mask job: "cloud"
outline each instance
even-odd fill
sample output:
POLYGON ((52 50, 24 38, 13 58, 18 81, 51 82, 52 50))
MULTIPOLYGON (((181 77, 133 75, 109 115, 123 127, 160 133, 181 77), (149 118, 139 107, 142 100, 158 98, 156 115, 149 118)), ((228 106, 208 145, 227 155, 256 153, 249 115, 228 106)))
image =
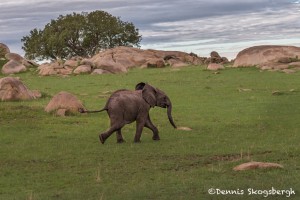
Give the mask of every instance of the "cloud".
MULTIPOLYGON (((23 54, 21 50, 21 38, 26 35, 34 28, 43 28, 51 19, 55 19, 60 15, 76 12, 99 10, 104 10, 116 16, 120 16, 122 20, 133 22, 140 31, 143 37, 142 44, 142 48, 156 48, 160 49, 194 51, 197 53, 202 54, 216 49, 203 49, 206 48, 216 48, 222 50, 222 47, 228 51, 232 52, 230 45, 233 47, 255 44, 268 41, 282 42, 283 43, 289 41, 289 44, 299 44, 296 39, 300 36, 300 5, 298 0, 226 0, 222 1, 216 0, 175 0, 171 1, 163 0, 89 0, 85 1, 81 0, 54 0, 50 1, 42 0, 1 0, 0 5, 0 42, 6 43, 10 47, 12 51, 23 54)), ((241 49, 235 49, 236 52, 241 49)))

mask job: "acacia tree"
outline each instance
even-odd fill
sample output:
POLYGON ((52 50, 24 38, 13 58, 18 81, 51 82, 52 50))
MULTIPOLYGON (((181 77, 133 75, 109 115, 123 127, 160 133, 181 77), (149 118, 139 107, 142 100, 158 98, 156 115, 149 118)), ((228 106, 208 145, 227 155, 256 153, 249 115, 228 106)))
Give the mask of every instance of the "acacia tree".
POLYGON ((60 16, 55 20, 53 20, 45 26, 43 30, 37 29, 31 30, 29 35, 22 38, 23 46, 22 48, 25 52, 25 56, 30 59, 42 60, 43 59, 65 59, 74 56, 82 56, 84 57, 91 56, 104 49, 112 48, 118 46, 133 46, 138 47, 141 40, 138 30, 133 23, 122 21, 119 17, 115 17, 108 13, 103 11, 95 11, 90 13, 80 13, 82 14, 75 13, 64 16, 60 16))

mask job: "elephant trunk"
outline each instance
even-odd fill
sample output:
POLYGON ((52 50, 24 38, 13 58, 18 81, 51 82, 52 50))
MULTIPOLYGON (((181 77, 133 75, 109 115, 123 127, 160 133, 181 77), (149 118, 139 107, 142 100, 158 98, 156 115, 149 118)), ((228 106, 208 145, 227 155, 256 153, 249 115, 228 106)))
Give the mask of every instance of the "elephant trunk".
POLYGON ((172 104, 170 100, 169 99, 168 97, 169 102, 167 106, 167 113, 169 121, 174 128, 178 128, 177 127, 174 122, 172 116, 172 104))

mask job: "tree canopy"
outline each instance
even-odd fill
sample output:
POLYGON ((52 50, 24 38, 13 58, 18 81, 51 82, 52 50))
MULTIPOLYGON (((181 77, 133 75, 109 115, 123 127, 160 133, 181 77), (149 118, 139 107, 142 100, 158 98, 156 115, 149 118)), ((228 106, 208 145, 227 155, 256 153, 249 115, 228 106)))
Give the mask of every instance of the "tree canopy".
POLYGON ((25 52, 25 56, 30 59, 40 60, 47 59, 64 59, 76 56, 88 57, 93 55, 102 50, 119 46, 133 46, 138 47, 142 38, 139 34, 139 30, 130 22, 124 22, 118 17, 113 16, 105 11, 96 11, 89 13, 74 13, 63 16, 61 14, 56 20, 52 20, 41 30, 36 28, 30 31, 30 35, 22 37, 23 46, 22 48, 25 52))

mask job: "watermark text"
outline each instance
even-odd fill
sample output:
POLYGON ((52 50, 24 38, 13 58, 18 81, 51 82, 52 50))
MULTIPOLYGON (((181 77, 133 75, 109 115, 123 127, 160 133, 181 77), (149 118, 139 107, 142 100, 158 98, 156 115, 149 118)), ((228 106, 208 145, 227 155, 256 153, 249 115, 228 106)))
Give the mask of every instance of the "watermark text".
POLYGON ((216 188, 211 188, 208 190, 208 194, 213 195, 226 195, 230 196, 231 195, 242 196, 246 195, 251 196, 249 195, 256 196, 262 196, 266 198, 266 197, 273 196, 280 196, 288 198, 297 194, 293 188, 283 189, 278 189, 273 187, 269 189, 257 189, 253 188, 243 189, 232 189, 232 190, 216 188))

